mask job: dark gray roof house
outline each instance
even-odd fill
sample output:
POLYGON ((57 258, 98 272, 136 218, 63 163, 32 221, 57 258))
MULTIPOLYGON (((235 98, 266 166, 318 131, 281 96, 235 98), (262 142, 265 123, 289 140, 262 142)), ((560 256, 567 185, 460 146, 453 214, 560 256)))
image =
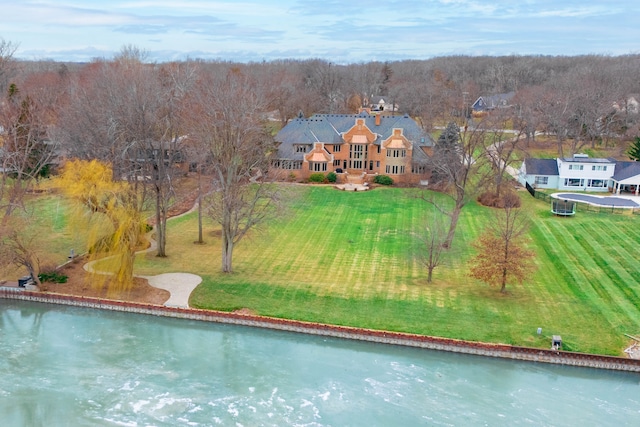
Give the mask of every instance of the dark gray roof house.
POLYGON ((472 110, 475 112, 484 112, 493 110, 497 108, 505 108, 511 106, 511 101, 515 95, 515 92, 511 92, 498 94, 487 96, 480 96, 472 105, 472 110))
POLYGON ((638 195, 640 191, 640 162, 618 161, 613 158, 591 158, 584 154, 575 154, 572 158, 538 159, 533 158, 525 159, 520 169, 518 179, 521 184, 528 184, 535 187, 565 190, 595 191, 632 192, 638 195))

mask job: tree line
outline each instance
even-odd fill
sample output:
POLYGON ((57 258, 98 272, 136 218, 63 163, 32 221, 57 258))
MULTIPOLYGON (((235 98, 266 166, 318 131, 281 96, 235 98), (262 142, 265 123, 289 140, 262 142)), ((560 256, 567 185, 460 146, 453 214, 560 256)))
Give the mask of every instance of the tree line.
MULTIPOLYGON (((471 170, 482 170, 473 157, 480 146, 498 158, 488 163, 493 170, 505 168, 512 159, 514 145, 497 144, 502 123, 508 122, 528 143, 541 131, 555 137, 561 156, 569 139, 574 153, 586 145, 611 144, 638 135, 638 111, 628 104, 631 96, 640 93, 637 77, 640 55, 555 57, 541 56, 470 57, 453 56, 421 61, 373 62, 342 65, 319 59, 242 63, 194 60, 162 63, 149 63, 145 51, 126 45, 116 56, 83 64, 46 61, 21 61, 14 59, 16 44, 0 41, 0 124, 2 133, 0 201, 2 228, 6 258, 21 254, 20 262, 35 271, 37 260, 28 260, 28 243, 15 231, 21 229, 13 212, 23 205, 24 195, 37 178, 47 173, 54 155, 86 161, 73 164, 76 172, 96 160, 109 166, 110 172, 99 175, 129 182, 129 191, 109 189, 90 198, 69 181, 68 189, 89 212, 98 213, 107 208, 131 208, 137 216, 121 234, 127 236, 128 256, 123 257, 123 268, 130 273, 137 241, 143 232, 141 211, 153 206, 159 256, 166 256, 166 223, 169 205, 175 195, 176 159, 179 155, 197 174, 205 174, 212 189, 205 212, 222 226, 223 271, 232 271, 233 247, 247 232, 277 209, 278 191, 263 178, 268 166, 268 154, 276 150, 266 120, 284 123, 301 113, 355 113, 375 96, 383 96, 401 112, 412 115, 427 130, 448 123, 465 126, 472 102, 480 96, 515 91, 514 106, 477 123, 452 144, 453 129, 443 132, 443 143, 435 146, 435 154, 446 160, 431 169, 452 199, 454 208, 447 213, 451 221, 443 246, 450 246, 459 212, 476 192, 468 188, 471 170), (493 141, 485 138, 491 129, 493 141)), ((112 230, 120 230, 123 225, 121 213, 109 216, 112 230)), ((503 169, 492 175, 496 194, 501 193, 503 169)))

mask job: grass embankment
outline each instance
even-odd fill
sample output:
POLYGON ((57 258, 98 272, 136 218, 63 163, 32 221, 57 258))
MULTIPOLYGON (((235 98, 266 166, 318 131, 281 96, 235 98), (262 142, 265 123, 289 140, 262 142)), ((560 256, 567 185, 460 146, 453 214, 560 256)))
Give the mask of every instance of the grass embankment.
POLYGON ((433 284, 427 284, 425 271, 414 258, 417 249, 411 233, 424 225, 425 202, 409 197, 410 190, 383 188, 363 193, 339 192, 327 187, 298 187, 299 195, 292 203, 286 216, 237 245, 234 260, 235 274, 220 274, 220 240, 210 223, 205 245, 194 245, 197 234, 195 213, 169 222, 168 258, 160 259, 151 254, 139 258, 135 268, 138 274, 185 271, 202 275, 204 280, 191 297, 192 306, 228 311, 246 307, 262 315, 489 342, 548 347, 552 333, 562 335, 565 349, 604 354, 620 354, 628 341, 623 333, 640 334, 640 264, 637 253, 640 231, 636 217, 585 213, 569 218, 552 217, 547 204, 523 195, 524 207, 532 213, 531 246, 536 252, 537 271, 524 286, 509 286, 507 295, 468 277, 466 264, 472 253, 469 244, 492 218, 491 210, 472 204, 465 208, 447 264, 436 269, 433 284), (538 327, 543 327, 542 337, 535 334, 538 327))

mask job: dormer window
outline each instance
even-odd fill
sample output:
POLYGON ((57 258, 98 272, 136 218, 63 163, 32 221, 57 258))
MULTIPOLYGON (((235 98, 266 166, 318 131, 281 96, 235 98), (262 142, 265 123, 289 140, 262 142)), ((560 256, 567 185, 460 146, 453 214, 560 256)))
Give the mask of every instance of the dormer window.
POLYGON ((306 153, 308 150, 309 145, 294 145, 294 149, 296 153, 306 153))

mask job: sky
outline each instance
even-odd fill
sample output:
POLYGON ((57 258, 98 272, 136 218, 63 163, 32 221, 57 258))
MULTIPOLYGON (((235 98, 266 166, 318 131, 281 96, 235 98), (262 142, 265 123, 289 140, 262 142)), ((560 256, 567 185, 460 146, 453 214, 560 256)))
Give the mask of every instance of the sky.
POLYGON ((153 0, 0 0, 0 38, 19 45, 15 55, 19 59, 85 62, 97 58, 111 58, 125 46, 134 46, 147 52, 150 60, 159 62, 191 58, 244 62, 265 60, 322 58, 339 64, 428 58, 451 55, 579 55, 584 54, 617 55, 640 53, 640 0, 390 0, 347 1, 335 0, 306 1, 300 0, 153 0))

